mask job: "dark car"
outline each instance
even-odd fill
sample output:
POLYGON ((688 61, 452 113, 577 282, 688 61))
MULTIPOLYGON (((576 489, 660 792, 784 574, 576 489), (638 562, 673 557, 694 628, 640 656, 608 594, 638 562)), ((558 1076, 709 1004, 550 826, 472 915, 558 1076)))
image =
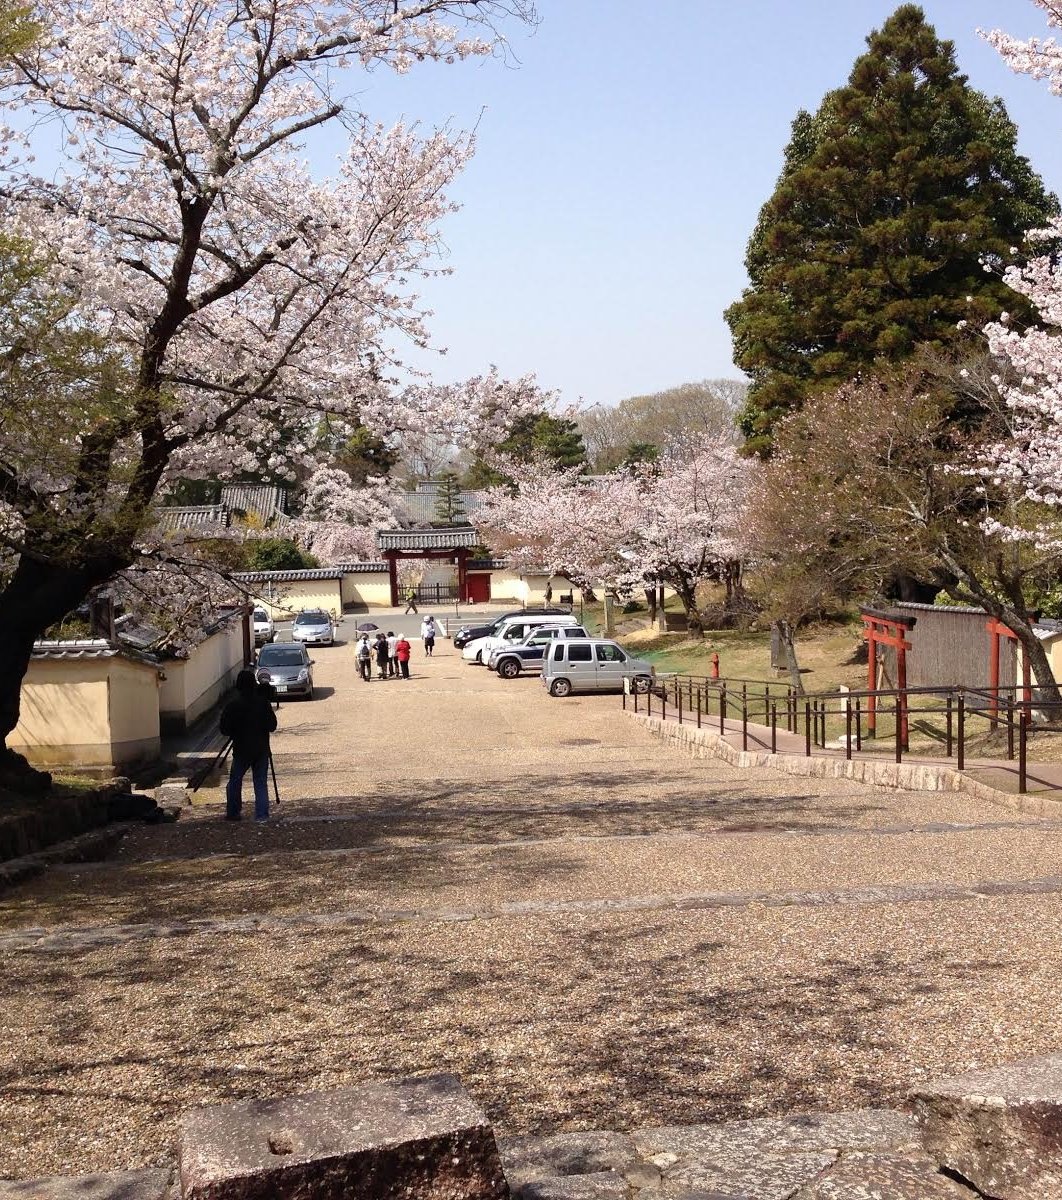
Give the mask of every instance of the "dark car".
POLYGON ((488 624, 471 627, 462 627, 454 636, 452 641, 455 648, 462 649, 471 641, 483 637, 493 636, 505 621, 511 618, 526 615, 549 615, 566 616, 571 614, 571 609, 567 607, 562 608, 552 607, 528 607, 503 614, 488 624))
POLYGON ((271 683, 280 697, 303 696, 312 700, 313 694, 312 661, 303 645, 290 643, 272 643, 264 646, 259 653, 256 666, 258 671, 268 671, 271 683))

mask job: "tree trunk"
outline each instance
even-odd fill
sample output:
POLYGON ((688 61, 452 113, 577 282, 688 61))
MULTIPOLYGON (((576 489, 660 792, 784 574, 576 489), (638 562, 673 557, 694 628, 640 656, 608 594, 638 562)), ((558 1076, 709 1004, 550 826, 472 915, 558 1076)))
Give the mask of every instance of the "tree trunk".
POLYGON ((743 586, 743 565, 741 560, 726 560, 723 565, 722 572, 725 591, 724 612, 731 623, 738 623, 741 618, 748 614, 748 598, 743 586))
POLYGON ((30 662, 34 643, 48 627, 59 621, 84 601, 92 589, 126 564, 108 560, 90 563, 75 569, 37 561, 23 554, 10 581, 0 593, 0 627, 3 631, 4 650, 0 655, 0 735, 5 743, 2 760, 7 771, 25 775, 30 785, 45 774, 28 768, 23 758, 6 747, 6 740, 19 722, 21 686, 30 662))
POLYGON ((791 684, 798 695, 804 695, 805 691, 797 657, 794 629, 789 621, 781 620, 777 622, 791 684))
POLYGON ((691 586, 685 581, 677 581, 674 585, 683 607, 687 622, 687 631, 691 637, 704 639, 704 629, 703 618, 696 604, 695 586, 691 586))
POLYGON ((645 587, 644 592, 648 610, 650 625, 654 624, 657 618, 657 589, 655 584, 651 587, 645 587))

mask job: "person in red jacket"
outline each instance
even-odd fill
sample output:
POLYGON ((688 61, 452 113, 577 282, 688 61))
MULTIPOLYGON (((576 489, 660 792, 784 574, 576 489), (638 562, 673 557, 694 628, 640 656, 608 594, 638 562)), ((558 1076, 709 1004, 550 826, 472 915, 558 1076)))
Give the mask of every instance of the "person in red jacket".
POLYGON ((401 673, 400 678, 405 679, 410 679, 409 668, 409 663, 411 655, 411 645, 403 633, 399 638, 395 647, 396 656, 398 660, 399 668, 401 673))

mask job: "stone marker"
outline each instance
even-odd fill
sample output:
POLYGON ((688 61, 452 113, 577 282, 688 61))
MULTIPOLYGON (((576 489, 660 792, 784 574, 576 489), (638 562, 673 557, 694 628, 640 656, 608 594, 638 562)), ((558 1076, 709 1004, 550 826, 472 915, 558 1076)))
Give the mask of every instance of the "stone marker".
POLYGON ((0 1200, 94 1200, 167 1200, 177 1194, 169 1188, 170 1174, 169 1170, 152 1170, 148 1169, 76 1177, 60 1176, 19 1181, 0 1181, 0 1200))
POLYGON ((183 1200, 402 1200, 505 1200, 509 1195, 491 1125, 454 1076, 439 1075, 414 1079, 369 1083, 350 1089, 271 1100, 246 1102, 190 1111, 182 1121, 179 1156, 183 1200))
POLYGON ((1003 1200, 1054 1200, 1062 1195, 1062 1054, 967 1073, 926 1086, 912 1096, 912 1107, 922 1130, 926 1151, 935 1160, 959 1175, 987 1196, 1003 1200))

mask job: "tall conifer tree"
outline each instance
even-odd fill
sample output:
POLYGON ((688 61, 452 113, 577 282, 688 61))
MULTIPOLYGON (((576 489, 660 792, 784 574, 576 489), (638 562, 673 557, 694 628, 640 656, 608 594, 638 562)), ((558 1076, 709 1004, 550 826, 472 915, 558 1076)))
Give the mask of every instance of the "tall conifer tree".
POLYGON ((986 266, 1010 263, 1027 230, 1045 225, 1059 205, 1016 146, 1016 129, 1001 102, 972 89, 957 68, 953 43, 940 40, 918 6, 905 3, 868 41, 868 51, 856 61, 847 85, 827 95, 816 114, 798 113, 776 190, 762 211, 746 252, 750 286, 726 314, 734 339, 736 362, 753 380, 742 422, 749 450, 768 451, 774 424, 807 395, 843 381, 881 361, 904 359, 923 343, 943 348, 961 338, 960 321, 977 328, 1006 309, 1020 310, 1014 294, 986 266))

